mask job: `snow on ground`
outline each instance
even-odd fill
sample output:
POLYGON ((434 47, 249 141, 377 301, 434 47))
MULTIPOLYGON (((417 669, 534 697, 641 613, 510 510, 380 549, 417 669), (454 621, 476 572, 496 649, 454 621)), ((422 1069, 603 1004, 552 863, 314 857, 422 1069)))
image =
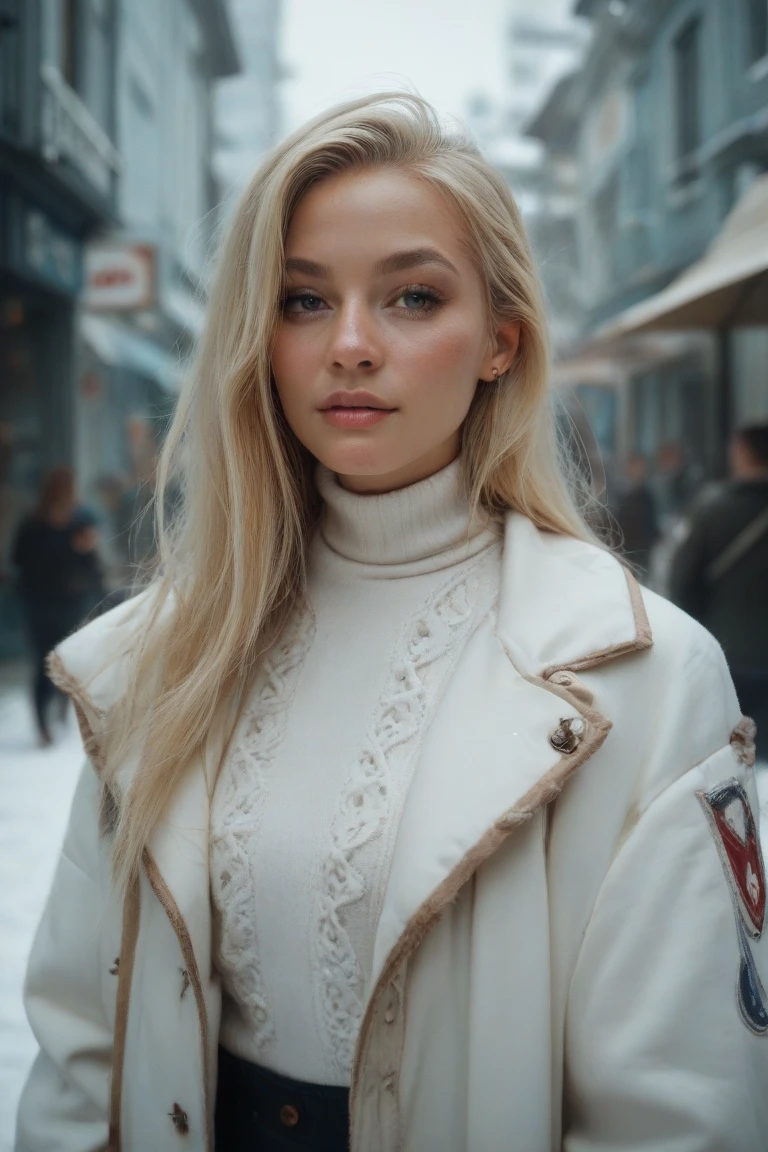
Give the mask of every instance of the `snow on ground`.
POLYGON ((10 1152, 13 1142, 17 1101, 29 1067, 37 1049, 26 1019, 21 1002, 22 982, 32 938, 44 905, 66 826, 72 796, 83 759, 82 747, 74 718, 71 713, 65 726, 57 729, 55 745, 47 749, 38 749, 25 688, 19 684, 0 685, 0 1152, 10 1152))

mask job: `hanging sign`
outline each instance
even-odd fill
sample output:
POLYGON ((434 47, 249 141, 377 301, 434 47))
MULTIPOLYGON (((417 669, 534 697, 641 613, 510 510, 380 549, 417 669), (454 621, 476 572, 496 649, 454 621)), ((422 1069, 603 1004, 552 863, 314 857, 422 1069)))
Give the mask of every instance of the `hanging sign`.
POLYGON ((93 311, 129 311, 150 309, 155 303, 155 250, 151 245, 141 244, 102 244, 88 246, 85 255, 85 283, 83 301, 85 307, 93 311))

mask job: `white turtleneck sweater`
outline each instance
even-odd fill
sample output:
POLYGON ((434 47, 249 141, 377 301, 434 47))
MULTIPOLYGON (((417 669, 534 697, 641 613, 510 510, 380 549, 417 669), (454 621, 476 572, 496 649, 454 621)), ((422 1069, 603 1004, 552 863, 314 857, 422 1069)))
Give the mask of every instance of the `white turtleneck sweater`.
POLYGON ((307 608, 294 620, 260 671, 216 786, 212 808, 210 857, 215 930, 214 955, 225 988, 220 1043, 236 1055, 299 1080, 330 1085, 349 1085, 353 1054, 371 974, 373 947, 397 829, 423 735, 469 635, 496 605, 501 543, 496 530, 471 523, 457 461, 429 479, 386 495, 355 495, 342 488, 333 474, 320 466, 316 480, 326 507, 308 559, 307 608))

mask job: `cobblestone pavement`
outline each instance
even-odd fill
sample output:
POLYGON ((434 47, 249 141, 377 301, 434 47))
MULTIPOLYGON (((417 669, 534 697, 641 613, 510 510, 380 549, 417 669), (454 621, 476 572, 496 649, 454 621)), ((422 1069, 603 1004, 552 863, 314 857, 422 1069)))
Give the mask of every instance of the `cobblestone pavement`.
MULTIPOLYGON (((36 1049, 21 1003, 23 974, 34 931, 42 911, 66 825, 71 799, 84 757, 73 715, 58 732, 55 746, 43 750, 36 748, 30 711, 23 687, 0 684, 0 1152, 11 1152, 17 1100, 36 1049)), ((763 843, 768 849, 768 765, 757 775, 761 793, 763 843)))

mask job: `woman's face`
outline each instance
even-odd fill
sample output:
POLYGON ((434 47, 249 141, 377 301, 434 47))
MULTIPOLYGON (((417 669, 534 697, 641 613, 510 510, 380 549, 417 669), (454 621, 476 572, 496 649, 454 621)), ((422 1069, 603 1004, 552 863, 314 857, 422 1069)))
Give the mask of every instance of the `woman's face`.
POLYGON ((299 441, 352 491, 385 492, 419 481, 450 463, 459 451, 459 433, 480 378, 490 380, 510 365, 517 347, 518 325, 508 324, 493 338, 489 336, 482 281, 465 248, 463 229, 452 207, 427 183, 395 167, 344 173, 327 179, 304 195, 292 217, 286 240, 286 295, 272 351, 273 374, 286 419, 299 441))

